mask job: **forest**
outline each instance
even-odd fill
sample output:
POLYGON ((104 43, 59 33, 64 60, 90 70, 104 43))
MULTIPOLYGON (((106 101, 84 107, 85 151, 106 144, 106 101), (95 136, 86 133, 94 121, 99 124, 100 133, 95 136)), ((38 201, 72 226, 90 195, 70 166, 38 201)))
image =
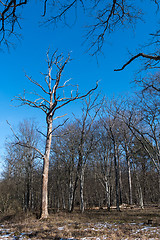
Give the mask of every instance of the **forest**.
MULTIPOLYGON (((95 0, 79 0, 59 1, 45 0, 32 2, 25 0, 5 0, 0 2, 0 48, 5 62, 5 53, 11 60, 7 59, 7 66, 8 78, 2 61, 2 87, 7 86, 0 94, 5 97, 8 93, 8 84, 14 95, 10 101, 16 106, 27 109, 25 118, 16 121, 16 126, 5 116, 7 105, 2 101, 4 109, 3 116, 11 133, 6 138, 4 145, 4 155, 0 154, 0 161, 3 165, 0 181, 0 222, 8 223, 9 230, 4 225, 0 225, 0 235, 10 239, 62 239, 66 237, 74 239, 89 239, 126 239, 126 234, 130 235, 133 225, 132 236, 141 237, 141 231, 149 232, 144 236, 158 238, 160 233, 158 229, 160 217, 159 209, 160 205, 160 75, 159 70, 160 56, 159 51, 160 35, 158 15, 160 7, 160 2, 156 0, 148 0, 146 6, 144 1, 115 0, 111 1, 95 0), (67 44, 71 44, 74 50, 73 56, 80 54, 79 63, 84 61, 85 69, 82 76, 83 68, 79 72, 81 82, 72 81, 70 74, 79 68, 76 64, 69 68, 72 58, 72 51, 68 51, 67 44), (141 36, 140 22, 149 24, 142 32, 153 30, 149 34, 149 40, 144 43, 139 42, 139 48, 129 34, 131 29, 141 36), (123 85, 127 77, 127 82, 132 81, 133 91, 110 95, 105 92, 111 82, 115 81, 115 92, 117 93, 118 86, 123 85), (17 77, 16 66, 27 59, 32 73, 24 72, 26 83, 17 77), (104 65, 105 78, 101 81, 93 77, 97 70, 99 65, 104 65), (44 71, 40 53, 47 42, 46 67, 44 71), (21 31, 24 35, 25 43, 19 50, 13 50, 21 37, 21 31), (110 40, 116 39, 117 48, 106 50, 110 40), (123 50, 124 44, 128 48, 126 34, 131 41, 127 57, 123 50), (30 118, 30 108, 39 113, 38 118, 30 118), (132 77, 130 69, 135 63, 138 68, 136 74, 132 77), (62 40, 64 52, 55 47, 55 43, 62 40), (76 37, 81 31, 83 35, 80 44, 76 37), (73 35, 67 36, 65 32, 67 28, 73 31, 73 35), (114 65, 114 78, 110 77, 110 68, 114 65), (22 89, 27 86, 21 94, 17 94, 17 90, 22 89), (34 45, 34 30, 38 34, 34 45), (88 61, 83 54, 95 60, 88 61), (39 66, 40 77, 35 73, 39 66), (115 34, 125 32, 124 37, 115 34), (16 58, 22 49, 21 58, 16 58), (147 231, 144 224, 152 228, 147 231), (71 113, 73 102, 76 107, 71 113), (10 55, 6 51, 16 51, 10 55), (86 24, 82 31, 81 23, 86 24), (31 228, 35 223, 37 230, 31 228), (34 24, 40 20, 38 27, 34 24), (117 67, 117 60, 120 55, 119 63, 117 67), (30 44, 26 46, 26 38, 30 44), (123 71, 128 71, 126 77, 123 71), (25 48, 26 53, 23 57, 25 48), (33 29, 31 26, 33 20, 33 29)), ((0 119, 0 127, 3 127, 3 120, 0 119)))
MULTIPOLYGON (((70 213, 77 206, 82 212, 89 208, 97 207, 101 208, 106 207, 109 211, 112 206, 116 206, 118 211, 123 203, 130 205, 137 205, 143 208, 148 204, 159 204, 160 195, 160 177, 159 173, 160 163, 159 154, 160 156, 159 113, 159 92, 154 89, 146 88, 154 82, 155 86, 159 84, 159 76, 157 75, 145 80, 144 84, 139 91, 131 98, 123 97, 116 99, 114 98, 110 100, 95 92, 87 96, 82 101, 81 115, 77 117, 73 115, 71 119, 66 120, 54 128, 52 139, 51 152, 49 167, 48 198, 48 203, 49 211, 59 211, 66 208, 70 213)), ((6 145, 5 168, 3 174, 3 179, 0 184, 1 189, 0 206, 1 212, 6 212, 12 209, 19 209, 25 211, 40 211, 41 207, 42 163, 40 154, 36 150, 36 148, 43 149, 44 141, 41 131, 37 131, 37 123, 31 120, 25 120, 18 125, 17 133, 12 133, 6 145), (28 145, 32 146, 35 148, 28 147, 28 145)))

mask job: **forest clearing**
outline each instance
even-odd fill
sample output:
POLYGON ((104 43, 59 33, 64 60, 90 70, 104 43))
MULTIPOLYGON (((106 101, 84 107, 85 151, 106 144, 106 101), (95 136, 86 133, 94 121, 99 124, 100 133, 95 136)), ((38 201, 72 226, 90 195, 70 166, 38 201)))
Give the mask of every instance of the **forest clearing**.
POLYGON ((160 0, 110 0, 106 1, 98 0, 32 0, 1 0, 0 5, 0 49, 1 53, 0 96, 0 239, 15 240, 27 239, 78 240, 101 240, 105 239, 114 240, 131 240, 141 239, 160 240, 160 17, 160 0))
POLYGON ((146 206, 143 210, 137 207, 132 208, 121 209, 120 213, 113 209, 109 212, 104 209, 88 209, 82 215, 77 209, 73 213, 69 213, 62 211, 58 213, 54 213, 50 214, 49 218, 44 220, 38 220, 34 214, 25 215, 17 214, 3 215, 0 219, 0 239, 46 239, 87 239, 111 239, 115 240, 124 239, 144 239, 160 239, 160 208, 157 206, 146 206))

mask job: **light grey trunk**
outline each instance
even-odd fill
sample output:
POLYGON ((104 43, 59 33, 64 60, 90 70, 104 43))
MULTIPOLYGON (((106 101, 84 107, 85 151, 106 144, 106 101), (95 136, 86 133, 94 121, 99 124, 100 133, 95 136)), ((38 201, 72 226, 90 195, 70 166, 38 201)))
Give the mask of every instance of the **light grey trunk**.
POLYGON ((114 142, 114 158, 115 172, 115 179, 116 193, 116 203, 117 211, 120 211, 119 202, 119 174, 117 160, 116 147, 114 142))
POLYGON ((139 178, 136 172, 137 186, 138 198, 140 207, 143 209, 144 209, 144 203, 142 189, 140 183, 139 178))
POLYGON ((127 163, 128 175, 128 179, 129 193, 129 204, 132 205, 133 203, 132 190, 132 186, 131 173, 130 160, 128 156, 126 156, 127 163))
POLYGON ((65 195, 63 191, 62 194, 62 205, 64 211, 66 208, 65 195))
POLYGON ((74 191, 73 192, 74 189, 72 176, 72 172, 69 177, 69 191, 68 206, 68 211, 71 212, 72 210, 73 201, 73 197, 74 191))
POLYGON ((118 170, 119 184, 119 201, 121 205, 123 201, 122 198, 122 176, 120 162, 119 155, 117 152, 118 166, 118 170))
POLYGON ((106 198, 108 211, 110 211, 111 202, 110 195, 110 188, 108 180, 105 180, 105 184, 106 194, 106 198))
POLYGON ((144 209, 143 195, 141 186, 140 185, 138 189, 139 197, 139 203, 142 209, 144 209))
POLYGON ((52 134, 52 119, 49 119, 47 123, 47 137, 46 142, 45 153, 43 161, 43 167, 42 190, 42 209, 41 218, 47 218, 48 216, 48 179, 49 163, 49 159, 51 146, 52 134))
POLYGON ((80 210, 83 214, 84 210, 84 172, 85 170, 84 165, 81 170, 80 179, 80 210))
POLYGON ((60 208, 60 201, 59 196, 58 194, 57 201, 57 212, 59 212, 60 208))

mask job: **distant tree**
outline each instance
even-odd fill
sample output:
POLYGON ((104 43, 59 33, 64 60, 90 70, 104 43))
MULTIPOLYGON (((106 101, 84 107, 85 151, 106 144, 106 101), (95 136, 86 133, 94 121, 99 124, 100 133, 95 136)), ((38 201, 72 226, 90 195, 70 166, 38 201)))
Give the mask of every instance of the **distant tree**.
POLYGON ((105 200, 107 205, 108 211, 110 211, 111 203, 111 193, 112 183, 111 179, 113 175, 113 161, 112 146, 112 142, 109 136, 108 132, 104 131, 104 128, 100 121, 98 121, 97 124, 98 134, 97 132, 98 141, 96 145, 96 151, 94 151, 94 159, 95 173, 104 190, 105 190, 105 200))
MULTIPOLYGON (((13 134, 13 136, 8 138, 6 144, 5 165, 3 175, 8 187, 10 186, 11 190, 7 192, 13 201, 17 201, 16 205, 26 211, 31 210, 35 207, 36 203, 34 188, 34 186, 36 183, 34 175, 38 168, 39 164, 39 157, 33 147, 32 149, 31 149, 20 146, 17 142, 17 138, 13 134)), ((24 120, 23 122, 19 123, 17 133, 17 135, 20 141, 27 144, 27 143, 36 148, 39 144, 39 135, 36 129, 37 125, 34 121, 24 120)))
POLYGON ((137 92, 142 92, 140 93, 144 96, 148 96, 146 95, 150 96, 155 97, 155 96, 160 97, 160 72, 157 72, 153 74, 149 74, 145 76, 144 77, 139 79, 135 79, 136 84, 137 84, 139 88, 140 86, 140 90, 137 92))
MULTIPOLYGON (((65 187, 67 191, 67 195, 68 211, 71 212, 74 199, 75 199, 75 194, 77 182, 76 177, 77 176, 76 172, 77 158, 78 150, 79 132, 77 123, 74 121, 67 123, 63 128, 59 129, 55 135, 59 137, 54 137, 52 142, 51 165, 52 165, 50 170, 52 171, 52 175, 55 168, 55 163, 58 167, 59 166, 63 165, 63 167, 65 170, 65 175, 66 179, 65 183, 65 187)), ((60 177, 62 173, 63 174, 63 178, 64 180, 64 175, 62 169, 58 174, 60 177)), ((51 184, 53 185, 54 178, 53 176, 51 184)))
POLYGON ((132 186, 132 182, 131 165, 131 157, 132 157, 131 153, 133 145, 133 141, 134 137, 129 128, 122 122, 121 123, 121 129, 120 127, 121 137, 122 141, 121 142, 122 149, 124 150, 124 153, 127 165, 128 184, 129 200, 129 204, 132 205, 133 203, 132 186))
MULTIPOLYGON (((158 179, 160 175, 160 149, 159 142, 160 144, 159 135, 159 101, 159 96, 158 98, 156 94, 151 95, 149 90, 145 93, 144 91, 141 96, 140 94, 139 97, 141 98, 138 98, 132 102, 130 100, 128 103, 128 110, 127 108, 122 110, 122 108, 118 113, 120 121, 124 122, 138 142, 139 142, 140 146, 145 152, 146 155, 148 156, 156 170, 158 174, 158 179)), ((143 155, 142 152, 141 155, 143 155)))
POLYGON ((105 115, 102 119, 102 123, 106 132, 109 137, 111 141, 112 147, 112 156, 114 164, 115 174, 115 181, 116 203, 117 211, 120 211, 120 190, 120 173, 119 156, 119 148, 120 144, 119 139, 119 131, 117 131, 118 129, 118 122, 117 117, 115 114, 113 118, 108 111, 107 113, 107 107, 105 110, 106 117, 105 115))
POLYGON ((92 153, 95 149, 97 144, 97 139, 94 137, 96 128, 95 121, 98 113, 101 108, 102 104, 102 103, 97 101, 99 96, 98 94, 96 97, 89 95, 88 99, 86 98, 84 102, 84 105, 82 111, 82 118, 80 119, 76 119, 76 120, 78 124, 79 133, 78 150, 78 154, 77 175, 77 182, 79 179, 80 183, 80 209, 83 214, 84 211, 84 182, 86 165, 89 158, 92 153))

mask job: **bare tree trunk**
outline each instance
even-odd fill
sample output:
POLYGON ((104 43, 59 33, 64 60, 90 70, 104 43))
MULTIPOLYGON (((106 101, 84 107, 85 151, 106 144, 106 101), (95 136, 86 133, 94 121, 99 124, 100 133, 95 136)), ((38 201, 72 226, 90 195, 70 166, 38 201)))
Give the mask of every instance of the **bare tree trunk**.
POLYGON ((143 210, 144 208, 144 203, 142 190, 139 179, 137 172, 135 172, 136 174, 137 184, 137 188, 138 196, 139 204, 143 210))
POLYGON ((106 178, 105 182, 106 196, 107 206, 109 212, 110 210, 111 203, 110 192, 110 188, 108 180, 106 178))
POLYGON ((82 160, 81 153, 78 154, 80 155, 79 158, 77 168, 75 181, 73 191, 73 197, 71 211, 70 211, 71 213, 74 209, 74 205, 75 201, 76 190, 78 186, 78 181, 80 178, 80 173, 82 168, 81 164, 82 166, 82 160))
POLYGON ((118 168, 119 182, 119 201, 121 205, 123 203, 122 194, 122 188, 123 190, 122 185, 122 176, 120 163, 119 154, 117 154, 118 164, 118 168))
POLYGON ((60 210, 60 198, 58 193, 57 202, 57 212, 61 211, 60 210))
POLYGON ((69 188, 68 203, 68 211, 71 212, 72 210, 74 198, 74 155, 72 155, 72 160, 69 167, 69 188))
POLYGON ((73 199, 74 188, 73 184, 72 173, 70 173, 69 176, 69 191, 68 206, 68 210, 70 213, 72 209, 73 199))
POLYGON ((130 160, 127 154, 126 157, 128 171, 128 179, 129 193, 129 204, 132 205, 133 204, 132 189, 131 173, 130 160))
POLYGON ((31 200, 31 190, 30 177, 28 172, 27 176, 28 174, 27 179, 27 186, 26 199, 26 206, 27 210, 30 210, 31 200))
POLYGON ((86 167, 82 166, 80 177, 80 210, 82 214, 84 211, 84 174, 85 168, 86 167))
POLYGON ((48 216, 48 179, 49 163, 49 159, 51 146, 52 132, 52 124, 53 120, 52 119, 48 119, 47 122, 47 138, 46 142, 45 153, 43 161, 43 175, 42 182, 42 209, 41 218, 47 218, 48 216))
POLYGON ((117 211, 120 211, 119 202, 119 174, 118 170, 117 157, 116 150, 115 141, 114 143, 114 158, 115 172, 115 178, 116 192, 116 203, 117 211))
POLYGON ((72 202, 71 211, 70 211, 71 213, 74 209, 74 206, 76 194, 76 190, 78 185, 78 181, 79 177, 78 176, 78 172, 77 174, 74 185, 73 191, 73 195, 72 202))
POLYGON ((48 216, 48 193, 47 195, 48 191, 48 173, 49 163, 49 159, 45 158, 44 157, 43 170, 42 186, 42 209, 41 218, 47 218, 48 216))
POLYGON ((139 201, 139 203, 142 209, 144 209, 143 195, 141 185, 140 187, 140 183, 138 183, 139 186, 138 187, 139 201))
POLYGON ((62 207, 64 211, 66 208, 65 195, 64 191, 62 189, 62 207))

